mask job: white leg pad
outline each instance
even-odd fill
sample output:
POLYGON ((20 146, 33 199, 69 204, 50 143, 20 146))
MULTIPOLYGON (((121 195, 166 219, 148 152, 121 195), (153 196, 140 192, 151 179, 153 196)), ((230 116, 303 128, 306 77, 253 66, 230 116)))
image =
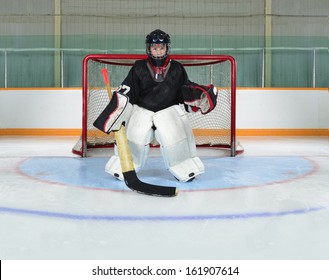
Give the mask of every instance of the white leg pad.
POLYGON ((154 114, 153 121, 156 127, 155 134, 156 139, 160 143, 161 151, 163 157, 167 168, 179 181, 187 181, 204 172, 204 166, 200 159, 197 157, 194 136, 185 112, 177 104, 166 109, 160 111, 154 114))
POLYGON ((179 180, 179 181, 184 182, 188 181, 197 176, 203 173, 204 173, 204 166, 200 159, 197 157, 193 157, 195 158, 190 158, 183 161, 175 165, 170 167, 169 170, 173 175, 173 176, 179 180))
POLYGON ((127 128, 127 137, 129 144, 135 167, 137 173, 144 165, 148 156, 149 150, 149 145, 152 141, 154 137, 153 124, 153 118, 154 112, 148 110, 140 107, 134 104, 134 109, 131 117, 128 123, 127 128))
MULTIPOLYGON (((138 172, 144 165, 148 156, 149 148, 149 143, 153 140, 154 136, 153 125, 152 119, 154 112, 144 109, 134 104, 133 112, 131 117, 126 127, 126 132, 130 150, 132 155, 135 171, 138 172)), ((108 162, 105 167, 105 171, 118 179, 123 180, 121 165, 116 146, 114 148, 114 156, 112 156, 108 162)))
POLYGON ((123 181, 124 180, 123 176, 120 162, 120 158, 116 155, 115 155, 110 158, 110 159, 107 163, 105 167, 105 172, 109 173, 110 174, 116 178, 123 181))

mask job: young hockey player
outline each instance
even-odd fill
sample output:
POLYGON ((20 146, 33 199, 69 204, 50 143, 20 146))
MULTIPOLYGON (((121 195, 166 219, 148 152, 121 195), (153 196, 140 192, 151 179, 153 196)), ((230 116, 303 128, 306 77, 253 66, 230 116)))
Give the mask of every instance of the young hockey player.
MULTIPOLYGON (((123 123, 126 127, 126 132, 136 172, 142 168, 148 156, 149 144, 155 139, 159 144, 166 167, 176 179, 182 182, 190 181, 204 172, 204 166, 197 155, 194 137, 187 116, 191 112, 199 110, 204 114, 208 113, 216 106, 217 90, 213 85, 203 86, 190 81, 182 64, 177 61, 170 59, 170 36, 162 30, 157 29, 146 36, 146 51, 148 58, 144 60, 138 60, 131 69, 119 88, 114 94, 109 104, 95 121, 94 126, 107 133, 119 130, 123 123), (185 104, 185 110, 179 105, 185 104)), ((106 164, 105 171, 119 179, 123 180, 120 162, 115 146, 115 153, 106 164)))

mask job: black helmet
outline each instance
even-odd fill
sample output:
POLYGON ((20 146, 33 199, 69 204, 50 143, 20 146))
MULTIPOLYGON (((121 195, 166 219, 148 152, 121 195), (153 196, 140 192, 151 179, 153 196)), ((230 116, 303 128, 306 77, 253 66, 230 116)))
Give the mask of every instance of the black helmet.
POLYGON ((170 43, 171 43, 169 34, 168 34, 158 28, 147 35, 145 40, 146 46, 146 52, 149 58, 149 60, 154 67, 165 67, 168 63, 169 59, 170 47, 170 43), (154 44, 162 44, 166 45, 166 52, 164 56, 160 57, 155 57, 151 54, 150 47, 150 46, 154 44))

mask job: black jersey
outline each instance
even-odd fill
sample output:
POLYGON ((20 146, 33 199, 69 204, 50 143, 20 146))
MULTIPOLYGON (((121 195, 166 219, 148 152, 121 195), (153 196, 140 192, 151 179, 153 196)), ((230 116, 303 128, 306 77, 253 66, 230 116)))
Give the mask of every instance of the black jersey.
POLYGON ((182 64, 175 60, 171 60, 165 71, 164 79, 161 81, 155 79, 149 64, 148 65, 148 60, 137 60, 129 72, 122 84, 122 88, 129 98, 130 103, 134 104, 154 112, 158 111, 183 102, 181 89, 183 85, 190 85, 195 83, 189 81, 187 73, 182 64))

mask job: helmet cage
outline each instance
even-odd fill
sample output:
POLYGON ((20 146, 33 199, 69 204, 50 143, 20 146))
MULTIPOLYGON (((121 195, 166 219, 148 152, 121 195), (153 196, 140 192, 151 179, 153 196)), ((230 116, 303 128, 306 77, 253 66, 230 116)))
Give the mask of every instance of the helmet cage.
POLYGON ((146 36, 146 42, 145 40, 146 46, 146 52, 152 65, 156 67, 165 67, 168 62, 168 58, 170 51, 170 37, 168 34, 161 30, 157 29, 146 36), (157 44, 165 45, 166 47, 166 51, 164 55, 162 56, 156 56, 152 55, 150 48, 154 45, 159 45, 157 44))

